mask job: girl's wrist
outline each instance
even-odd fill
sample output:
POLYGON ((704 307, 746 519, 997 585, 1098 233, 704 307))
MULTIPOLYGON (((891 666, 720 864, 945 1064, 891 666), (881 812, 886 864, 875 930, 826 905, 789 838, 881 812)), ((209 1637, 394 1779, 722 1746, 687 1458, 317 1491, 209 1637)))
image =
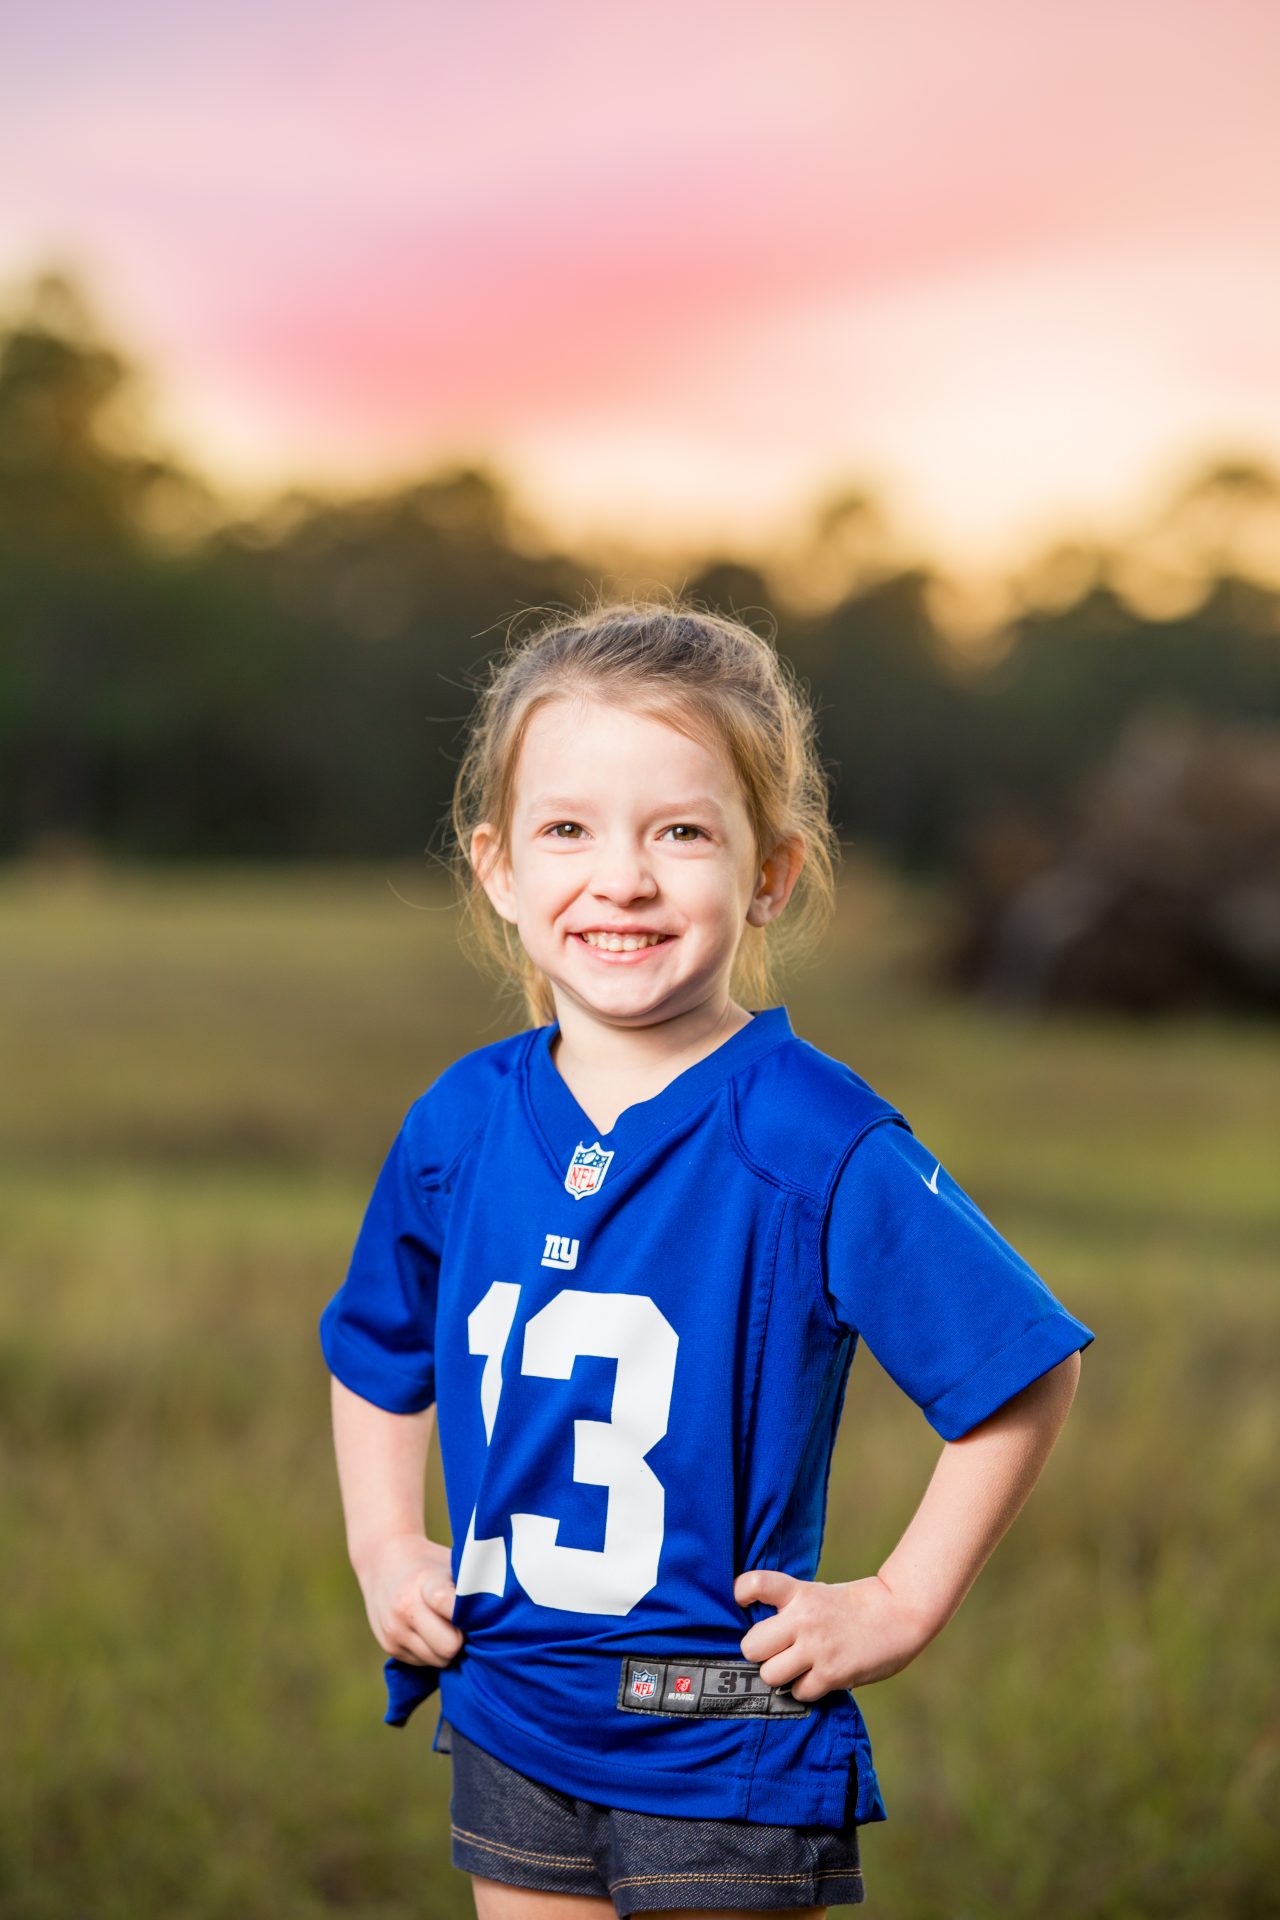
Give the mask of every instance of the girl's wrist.
POLYGON ((912 1648, 913 1659, 942 1629, 955 1609, 945 1607, 938 1595, 916 1591, 909 1583, 898 1578, 888 1577, 882 1570, 875 1576, 887 1595, 897 1618, 903 1623, 912 1648))

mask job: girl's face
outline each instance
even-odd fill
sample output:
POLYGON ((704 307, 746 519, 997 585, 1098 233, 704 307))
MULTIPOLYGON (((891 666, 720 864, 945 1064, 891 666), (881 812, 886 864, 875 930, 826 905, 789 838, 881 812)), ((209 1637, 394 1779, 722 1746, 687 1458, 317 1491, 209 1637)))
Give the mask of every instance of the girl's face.
POLYGON ((488 826, 477 830, 471 852, 495 909, 517 926, 525 950, 550 982, 559 1018, 566 998, 608 1026, 645 1026, 702 1010, 719 1018, 728 1006, 730 971, 746 925, 763 925, 781 911, 801 867, 799 849, 782 850, 761 869, 741 789, 723 757, 662 721, 593 701, 556 699, 536 709, 526 729, 516 773, 509 857, 496 857, 496 837, 488 826), (602 942, 611 934, 631 937, 631 950, 610 951, 602 942))

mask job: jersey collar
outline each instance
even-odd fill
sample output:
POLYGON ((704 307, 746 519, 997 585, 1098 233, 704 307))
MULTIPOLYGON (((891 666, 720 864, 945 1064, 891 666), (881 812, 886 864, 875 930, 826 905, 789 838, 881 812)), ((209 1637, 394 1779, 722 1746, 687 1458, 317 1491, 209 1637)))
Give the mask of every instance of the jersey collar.
POLYGON ((534 1117, 557 1165, 579 1144, 609 1147, 625 1160, 669 1128, 684 1112, 711 1098, 730 1077, 751 1061, 795 1036, 785 1005, 753 1011, 751 1020, 701 1060, 679 1073, 660 1093, 623 1110, 611 1130, 602 1135, 576 1101, 551 1058, 551 1045, 560 1028, 558 1021, 535 1029, 528 1059, 528 1089, 534 1117))

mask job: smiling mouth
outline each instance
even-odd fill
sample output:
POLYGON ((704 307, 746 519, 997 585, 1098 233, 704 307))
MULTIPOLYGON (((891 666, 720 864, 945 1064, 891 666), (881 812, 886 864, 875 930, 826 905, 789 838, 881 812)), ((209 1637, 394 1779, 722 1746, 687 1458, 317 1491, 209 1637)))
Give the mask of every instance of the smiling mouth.
POLYGON ((664 934, 626 934, 622 935, 586 930, 576 936, 580 941, 596 950, 616 953, 640 951, 666 942, 671 936, 664 934))

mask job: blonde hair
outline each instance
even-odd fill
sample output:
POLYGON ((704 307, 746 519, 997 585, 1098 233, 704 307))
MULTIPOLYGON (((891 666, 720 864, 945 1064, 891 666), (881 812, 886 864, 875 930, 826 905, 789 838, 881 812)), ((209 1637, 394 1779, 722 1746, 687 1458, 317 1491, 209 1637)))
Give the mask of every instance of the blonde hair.
POLYGON ((828 779, 817 752, 815 718, 802 685, 771 644, 740 622, 675 599, 610 601, 576 615, 556 615, 535 630, 518 636, 509 629, 504 650, 492 664, 471 718, 453 795, 451 867, 461 897, 463 938, 480 965, 521 996, 532 1025, 549 1024, 556 1016, 549 981, 527 956, 515 927, 494 910, 469 856, 474 830, 484 822, 494 828, 498 852, 509 855, 516 769, 526 727, 537 708, 555 699, 589 698, 664 721, 726 757, 739 782, 761 865, 784 839, 800 841, 806 858, 787 909, 765 928, 745 927, 731 978, 731 995, 752 1010, 769 1005, 774 997, 775 970, 797 953, 809 954, 833 912, 839 844, 829 817, 828 779))

